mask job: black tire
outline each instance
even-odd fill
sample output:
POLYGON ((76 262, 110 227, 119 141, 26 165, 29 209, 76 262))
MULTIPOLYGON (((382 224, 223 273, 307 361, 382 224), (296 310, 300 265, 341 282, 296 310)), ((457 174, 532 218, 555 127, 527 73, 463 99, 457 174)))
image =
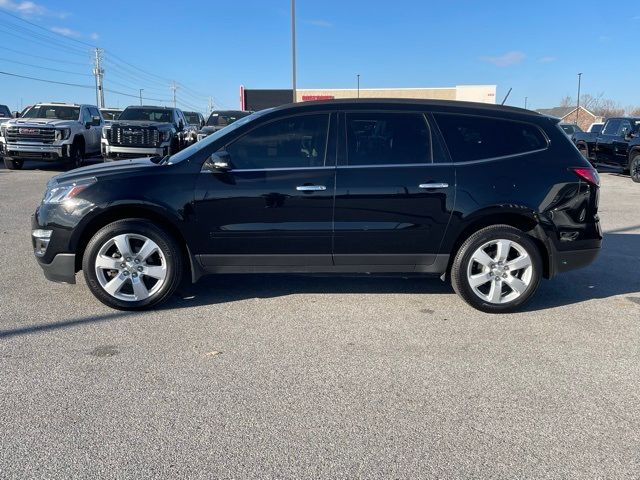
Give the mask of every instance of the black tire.
POLYGON ((7 169, 12 170, 20 170, 23 168, 24 162, 22 159, 18 159, 6 158, 6 157, 2 160, 4 160, 4 164, 7 169))
POLYGON ((84 153, 82 145, 78 142, 74 142, 70 149, 68 163, 69 169, 73 169, 82 167, 84 160, 84 153))
MULTIPOLYGON (((514 311, 526 303, 532 296, 538 288, 542 274, 542 259, 538 247, 526 233, 509 225, 493 225, 477 231, 464 242, 458 251, 453 262, 451 272, 451 282, 454 289, 469 305, 481 311, 489 313, 508 313, 514 311), (468 280, 468 273, 474 252, 487 243, 499 239, 504 239, 517 243, 519 247, 525 250, 531 261, 531 267, 529 283, 525 290, 515 299, 505 303, 491 303, 481 298, 475 293, 468 280)), ((496 284, 502 285, 502 280, 496 284)), ((492 285, 490 281, 486 285, 492 285)), ((511 289, 507 287, 507 291, 511 289)))
MULTIPOLYGON (((121 310, 142 310, 158 305, 167 300, 174 292, 183 278, 184 270, 182 253, 176 240, 169 234, 146 219, 125 219, 108 224, 97 232, 90 240, 85 250, 82 263, 83 273, 90 290, 97 299, 109 307, 121 310), (95 266, 96 259, 101 249, 106 244, 115 237, 123 234, 143 236, 153 241, 159 248, 164 258, 166 273, 163 282, 156 291, 143 300, 124 300, 116 297, 107 292, 101 284, 95 266)), ((112 278, 116 275, 116 271, 112 269, 112 278)), ((133 284, 127 284, 127 288, 132 289, 133 284)), ((135 276, 133 272, 125 274, 135 276)), ((153 287, 150 287, 149 292, 153 291, 153 287)), ((141 281, 144 274, 140 274, 141 281)), ((130 277, 127 281, 133 281, 130 277)), ((106 277, 105 273, 100 273, 106 277)))
POLYGON ((640 152, 635 152, 632 156, 629 165, 629 174, 632 180, 636 183, 640 183, 640 152))

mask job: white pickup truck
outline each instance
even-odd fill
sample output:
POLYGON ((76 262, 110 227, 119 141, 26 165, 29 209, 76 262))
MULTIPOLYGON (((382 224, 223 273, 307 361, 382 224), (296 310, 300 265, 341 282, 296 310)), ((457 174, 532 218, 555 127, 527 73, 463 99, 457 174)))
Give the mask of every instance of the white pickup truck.
POLYGON ((60 160, 70 162, 72 169, 81 166, 84 158, 100 152, 101 131, 104 124, 103 118, 96 106, 52 102, 37 104, 31 107, 20 117, 3 123, 0 128, 0 153, 7 169, 21 169, 25 160, 53 161, 60 160))

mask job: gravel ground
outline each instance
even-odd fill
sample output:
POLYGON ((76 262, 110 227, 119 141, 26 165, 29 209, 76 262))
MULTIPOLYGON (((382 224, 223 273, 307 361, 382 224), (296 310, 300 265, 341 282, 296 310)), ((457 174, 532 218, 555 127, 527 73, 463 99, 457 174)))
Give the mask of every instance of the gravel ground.
POLYGON ((525 312, 493 317, 471 309, 456 297, 449 286, 436 279, 389 277, 220 276, 207 278, 154 312, 126 313, 110 310, 91 297, 80 274, 76 286, 47 283, 31 254, 29 218, 54 170, 45 168, 15 172, 0 169, 0 395, 0 478, 535 478, 640 478, 640 186, 615 173, 603 173, 601 215, 606 237, 602 253, 594 265, 544 282, 525 312))

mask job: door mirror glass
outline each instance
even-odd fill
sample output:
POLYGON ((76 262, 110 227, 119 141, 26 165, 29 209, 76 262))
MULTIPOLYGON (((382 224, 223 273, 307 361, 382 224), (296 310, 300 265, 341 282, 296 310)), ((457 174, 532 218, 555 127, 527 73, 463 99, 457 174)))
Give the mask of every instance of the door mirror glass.
POLYGON ((203 165, 202 171, 214 173, 219 173, 231 171, 232 167, 230 160, 230 155, 225 151, 219 151, 214 153, 207 159, 203 165))
POLYGON ((92 119, 92 126, 100 126, 101 124, 101 118, 98 116, 93 116, 92 119))

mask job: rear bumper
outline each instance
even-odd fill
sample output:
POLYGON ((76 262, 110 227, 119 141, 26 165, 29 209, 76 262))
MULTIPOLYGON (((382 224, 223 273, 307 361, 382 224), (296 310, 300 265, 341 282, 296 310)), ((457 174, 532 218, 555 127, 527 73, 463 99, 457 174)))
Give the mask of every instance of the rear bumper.
POLYGON ((61 283, 76 284, 75 275, 75 254, 62 253, 56 255, 50 263, 43 263, 38 259, 38 263, 43 270, 45 276, 48 280, 61 283))
POLYGON ((582 268, 587 266, 594 262, 601 250, 599 246, 596 248, 592 248, 576 250, 560 251, 553 248, 551 249, 550 254, 549 277, 551 278, 558 274, 573 270, 582 268))

